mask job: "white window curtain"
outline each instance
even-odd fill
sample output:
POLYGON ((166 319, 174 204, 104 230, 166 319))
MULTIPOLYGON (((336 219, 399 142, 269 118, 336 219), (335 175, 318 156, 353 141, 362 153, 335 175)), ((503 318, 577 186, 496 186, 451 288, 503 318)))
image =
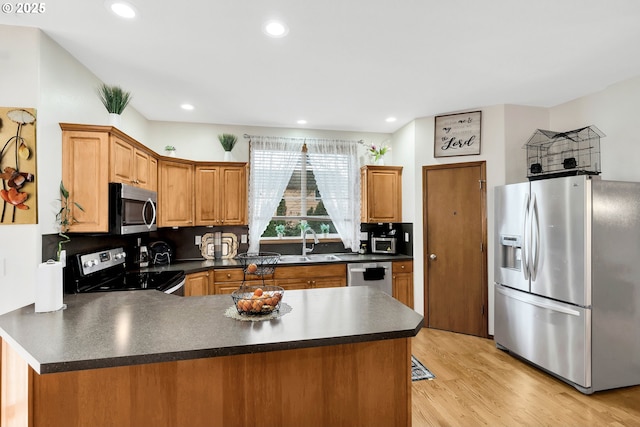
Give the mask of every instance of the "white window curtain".
POLYGON ((306 139, 308 159, 313 169, 316 182, 325 207, 346 249, 350 249, 355 252, 359 249, 360 239, 360 171, 357 152, 357 144, 353 141, 328 140, 320 139, 306 139))
POLYGON ((263 136, 250 136, 250 160, 249 203, 249 247, 248 252, 255 253, 259 252, 260 244, 260 238, 271 220, 284 193, 299 158, 305 139, 297 138, 271 137, 263 136))

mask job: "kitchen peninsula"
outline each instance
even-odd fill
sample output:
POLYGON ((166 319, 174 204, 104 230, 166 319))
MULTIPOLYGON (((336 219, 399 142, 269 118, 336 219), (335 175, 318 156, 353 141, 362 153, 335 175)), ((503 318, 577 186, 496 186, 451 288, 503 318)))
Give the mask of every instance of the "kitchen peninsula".
POLYGON ((152 290, 144 291, 65 295, 66 311, 35 314, 33 305, 0 316, 0 333, 3 339, 2 426, 145 425, 163 426, 238 425, 320 426, 337 425, 411 425, 411 341, 423 324, 422 316, 384 293, 368 287, 339 287, 285 292, 283 301, 289 308, 277 319, 253 322, 236 320, 224 315, 233 302, 228 294, 183 298, 152 290))

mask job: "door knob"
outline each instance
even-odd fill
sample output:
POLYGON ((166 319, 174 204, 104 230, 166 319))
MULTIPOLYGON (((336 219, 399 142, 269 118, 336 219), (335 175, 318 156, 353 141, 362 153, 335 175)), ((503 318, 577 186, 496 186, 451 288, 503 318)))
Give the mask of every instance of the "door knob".
POLYGON ((438 257, 434 254, 430 254, 429 258, 432 260, 434 260, 438 257))

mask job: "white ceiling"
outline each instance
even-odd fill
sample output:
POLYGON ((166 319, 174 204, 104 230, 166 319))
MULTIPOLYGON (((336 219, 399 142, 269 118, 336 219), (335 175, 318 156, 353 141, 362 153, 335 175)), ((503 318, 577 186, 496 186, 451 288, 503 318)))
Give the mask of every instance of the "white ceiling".
POLYGON ((336 0, 314 1, 292 0, 187 0, 179 1, 131 0, 140 13, 134 21, 125 21, 109 13, 103 0, 45 0, 46 12, 38 15, 0 13, 0 24, 39 27, 107 84, 116 84, 133 93, 132 105, 149 120, 381 132, 392 132, 416 118, 498 104, 514 104, 549 107, 602 89, 611 84, 640 74, 640 0, 336 0), (288 36, 277 40, 265 37, 261 25, 270 18, 284 19, 290 30, 288 36), (196 106, 190 113, 180 109, 180 104, 187 102, 196 106), (295 123, 301 117, 309 121, 304 127, 295 123), (398 117, 396 123, 385 123, 388 116, 398 117))

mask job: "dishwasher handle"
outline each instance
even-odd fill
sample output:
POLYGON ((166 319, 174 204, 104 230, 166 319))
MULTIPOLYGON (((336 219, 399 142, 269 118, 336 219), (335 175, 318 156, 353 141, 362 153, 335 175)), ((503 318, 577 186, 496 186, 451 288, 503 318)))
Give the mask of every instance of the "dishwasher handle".
MULTIPOLYGON (((350 267, 349 272, 361 272, 363 273, 367 270, 364 268, 351 268, 350 267)), ((384 266, 382 267, 372 267, 375 268, 385 268, 383 269, 388 270, 388 267, 384 266)))

